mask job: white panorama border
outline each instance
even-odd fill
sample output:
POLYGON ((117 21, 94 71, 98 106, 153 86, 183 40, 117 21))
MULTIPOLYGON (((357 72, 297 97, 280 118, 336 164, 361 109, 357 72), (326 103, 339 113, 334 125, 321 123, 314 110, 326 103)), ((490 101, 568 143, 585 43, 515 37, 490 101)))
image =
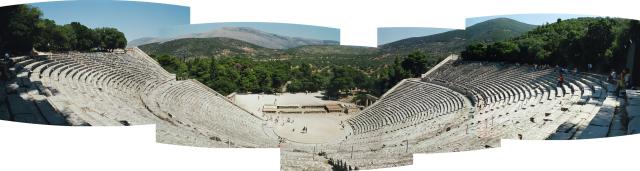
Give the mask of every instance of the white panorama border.
MULTIPOLYGON (((519 0, 512 1, 500 0, 459 0, 419 1, 415 0, 393 1, 353 1, 325 0, 312 2, 296 0, 263 1, 259 0, 225 0, 221 1, 193 0, 189 1, 177 0, 144 0, 148 2, 157 2, 187 6, 191 6, 191 23, 227 22, 232 21, 293 23, 341 28, 341 43, 345 45, 376 46, 377 27, 419 27, 464 28, 465 18, 494 15, 537 13, 585 14, 639 19, 638 2, 618 0, 519 0)), ((111 127, 65 127, 38 125, 0 121, 0 170, 220 170, 279 170, 279 149, 221 149, 186 147, 155 143, 155 126, 111 127)), ((414 165, 379 170, 495 170, 499 171, 522 170, 634 170, 637 160, 635 156, 640 153, 640 134, 620 137, 572 141, 525 141, 503 140, 502 147, 484 150, 454 153, 420 154, 414 155, 414 165)), ((0 6, 25 3, 40 2, 44 0, 2 0, 0 6)))

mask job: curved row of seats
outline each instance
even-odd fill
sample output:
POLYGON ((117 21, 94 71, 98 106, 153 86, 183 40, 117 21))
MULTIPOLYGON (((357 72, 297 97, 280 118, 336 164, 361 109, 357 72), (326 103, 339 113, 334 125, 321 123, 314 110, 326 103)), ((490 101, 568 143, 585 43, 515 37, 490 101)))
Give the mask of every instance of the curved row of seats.
MULTIPOLYGON (((325 152, 326 157, 346 161, 348 165, 366 169, 411 164, 411 153, 460 151, 496 147, 502 138, 523 139, 578 139, 610 136, 614 125, 613 109, 617 104, 610 85, 602 80, 600 75, 565 73, 565 84, 557 85, 558 71, 550 68, 542 69, 525 65, 460 61, 450 61, 420 79, 406 79, 399 83, 372 105, 347 120, 349 136, 343 142, 312 145, 290 143, 283 151, 283 166, 304 165, 315 168, 325 168, 324 160, 315 155, 320 151, 325 152)), ((215 147, 274 147, 277 141, 264 120, 231 103, 223 96, 194 80, 178 81, 147 56, 134 52, 126 54, 96 53, 79 53, 57 54, 48 56, 15 58, 14 63, 23 68, 28 68, 19 73, 19 85, 24 87, 24 96, 43 97, 73 125, 126 125, 155 123, 158 128, 158 141, 174 144, 215 147)))
POLYGON ((363 133, 376 130, 384 127, 402 122, 420 123, 463 108, 464 104, 462 98, 452 91, 443 87, 415 80, 404 80, 378 101, 352 118, 347 121, 352 128, 355 134, 363 133))
MULTIPOLYGON (((354 134, 339 145, 327 145, 322 148, 343 150, 327 150, 327 155, 334 158, 343 159, 349 164, 368 169, 389 166, 403 162, 403 158, 399 156, 415 153, 440 152, 452 152, 487 148, 499 146, 500 139, 576 139, 609 136, 607 125, 611 124, 615 97, 611 95, 611 85, 603 81, 600 75, 565 73, 565 84, 557 85, 558 70, 550 68, 542 69, 530 66, 480 62, 452 61, 442 66, 420 80, 425 84, 433 84, 448 88, 458 94, 455 98, 461 97, 470 104, 455 112, 443 112, 435 115, 444 115, 417 126, 405 126, 394 129, 373 129, 358 132, 357 129, 367 130, 368 123, 363 126, 356 122, 348 122, 354 129, 354 134), (344 150, 344 146, 355 146, 355 152, 344 150)), ((373 105, 363 111, 355 118, 377 118, 369 113, 391 113, 382 115, 388 119, 379 119, 377 126, 383 127, 384 123, 394 119, 395 113, 382 106, 396 103, 393 94, 402 94, 406 97, 430 98, 415 95, 422 93, 403 89, 407 86, 407 81, 403 81, 373 105)), ((412 105, 403 101, 402 109, 394 110, 412 112, 412 105)), ((439 103, 449 103, 454 106, 456 100, 443 100, 439 103)))
POLYGON ((144 99, 146 106, 155 113, 160 113, 165 114, 165 119, 179 121, 179 124, 188 125, 210 136, 214 136, 223 139, 230 139, 231 142, 245 147, 274 147, 276 142, 272 137, 267 135, 263 130, 264 120, 250 114, 244 110, 228 101, 224 96, 220 95, 194 80, 185 80, 168 82, 151 92, 144 99))
POLYGON ((124 54, 108 53, 68 53, 28 57, 14 58, 14 63, 19 72, 20 84, 23 88, 31 90, 30 96, 44 97, 58 113, 65 115, 64 119, 72 125, 91 125, 95 126, 156 124, 158 129, 158 141, 168 143, 184 145, 215 147, 273 147, 278 138, 266 135, 263 126, 265 121, 234 105, 223 96, 194 80, 176 81, 174 75, 167 72, 155 61, 143 53, 133 51, 124 54))

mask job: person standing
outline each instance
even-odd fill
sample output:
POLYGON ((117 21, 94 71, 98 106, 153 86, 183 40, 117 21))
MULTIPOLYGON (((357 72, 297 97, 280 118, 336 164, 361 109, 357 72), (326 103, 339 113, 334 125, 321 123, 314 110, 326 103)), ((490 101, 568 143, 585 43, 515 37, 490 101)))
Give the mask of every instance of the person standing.
POLYGON ((613 83, 615 82, 617 74, 615 71, 616 70, 612 70, 609 76, 609 78, 608 82, 613 83))
POLYGON ((27 78, 30 78, 32 74, 33 71, 29 68, 26 68, 27 73, 28 71, 27 78))
POLYGON ((624 79, 625 88, 628 89, 632 88, 631 87, 630 80, 631 82, 631 72, 627 69, 628 72, 625 74, 624 79))
POLYGON ((562 87, 562 86, 564 82, 564 77, 562 73, 560 73, 558 79, 557 78, 558 83, 557 81, 557 87, 562 87))
POLYGON ((625 68, 620 74, 618 84, 618 94, 625 89, 625 82, 626 84, 625 78, 627 78, 626 76, 628 71, 629 70, 625 68))

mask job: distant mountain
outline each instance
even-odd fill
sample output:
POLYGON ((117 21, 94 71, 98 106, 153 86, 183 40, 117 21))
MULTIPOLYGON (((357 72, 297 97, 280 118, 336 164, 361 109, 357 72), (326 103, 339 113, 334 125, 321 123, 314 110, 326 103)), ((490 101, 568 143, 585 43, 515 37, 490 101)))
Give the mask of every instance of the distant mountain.
POLYGON ((215 29, 207 32, 182 35, 177 37, 164 39, 152 38, 147 38, 137 39, 129 42, 129 46, 138 46, 146 44, 159 42, 160 43, 178 39, 191 38, 210 38, 219 37, 239 40, 263 47, 273 49, 285 49, 308 45, 337 45, 340 43, 336 41, 311 39, 295 37, 284 36, 266 32, 251 28, 245 27, 222 27, 224 28, 215 29))
POLYGON ((538 26, 524 23, 512 19, 506 18, 495 18, 497 19, 488 20, 484 22, 478 23, 466 28, 465 30, 466 34, 466 39, 470 41, 467 43, 486 42, 490 43, 516 37, 521 35, 526 32, 530 31, 536 28, 538 26))
POLYGON ((308 58, 328 56, 373 56, 378 54, 378 48, 354 46, 330 45, 309 45, 301 46, 284 50, 280 49, 270 49, 239 40, 227 38, 215 37, 217 38, 186 38, 168 41, 161 43, 152 43, 139 46, 139 48, 149 54, 158 55, 170 55, 182 58, 218 56, 218 57, 239 56, 246 56, 260 58, 308 58))
POLYGON ((445 56, 451 53, 462 51, 467 44, 465 37, 465 30, 453 30, 442 33, 426 36, 420 37, 416 37, 404 39, 379 46, 381 53, 386 57, 391 57, 404 56, 415 51, 420 51, 432 54, 438 56, 445 56))
POLYGON ((236 56, 241 55, 259 58, 272 56, 280 53, 279 50, 271 49, 266 48, 242 41, 234 39, 218 37, 213 38, 186 38, 168 41, 161 43, 154 43, 137 46, 147 54, 160 55, 170 55, 182 58, 195 57, 201 57, 220 56, 218 57, 236 56))
POLYGON ((468 44, 478 42, 493 42, 516 37, 537 27, 537 26, 524 23, 514 20, 506 18, 498 18, 496 19, 488 20, 468 27, 464 30, 454 30, 432 35, 426 36, 409 38, 400 40, 379 46, 381 53, 385 56, 403 56, 414 51, 422 51, 441 57, 446 56, 452 53, 457 53, 463 50, 468 44))
MULTIPOLYGON (((535 26, 504 18, 498 18, 479 23, 466 28, 466 30, 454 30, 428 36, 409 38, 382 45, 376 48, 337 45, 338 42, 305 39, 282 36, 248 28, 227 27, 202 33, 186 35, 177 37, 172 40, 167 40, 139 46, 146 53, 155 55, 168 54, 179 57, 236 56, 246 56, 264 59, 305 59, 305 61, 313 60, 317 63, 326 63, 337 62, 348 63, 357 60, 368 60, 372 63, 380 64, 392 61, 396 57, 403 57, 415 51, 422 51, 431 55, 436 58, 443 58, 452 53, 459 53, 472 42, 493 42, 515 37, 535 28, 535 26), (224 38, 215 36, 225 36, 233 38, 224 38)), ((158 41, 153 39, 147 39, 153 41, 158 41)))

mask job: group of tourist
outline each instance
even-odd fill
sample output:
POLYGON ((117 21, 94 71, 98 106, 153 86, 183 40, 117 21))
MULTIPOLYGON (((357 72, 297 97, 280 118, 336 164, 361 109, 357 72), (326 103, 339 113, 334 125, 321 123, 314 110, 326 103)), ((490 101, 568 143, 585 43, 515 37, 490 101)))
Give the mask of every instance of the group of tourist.
POLYGON ((619 92, 624 89, 631 89, 631 73, 629 69, 627 68, 626 68, 619 74, 618 74, 614 71, 616 70, 612 70, 607 80, 611 83, 616 84, 617 84, 617 88, 616 92, 620 93, 619 92))
MULTIPOLYGON (((607 79, 609 83, 617 85, 616 88, 616 92, 620 93, 619 92, 624 89, 631 89, 631 74, 629 69, 625 67, 619 75, 615 70, 612 70, 607 79)), ((561 88, 564 83, 564 74, 568 72, 565 68, 560 68, 557 70, 559 74, 557 80, 557 86, 561 88)), ((576 70, 575 68, 574 73, 574 74, 578 74, 577 68, 576 70)), ((588 65, 589 69, 591 69, 592 65, 588 65)))
MULTIPOLYGON (((607 79, 608 82, 616 85, 617 91, 618 92, 623 89, 631 89, 631 73, 629 69, 625 68, 619 74, 614 70, 612 70, 607 79)), ((560 67, 556 66, 556 70, 559 74, 557 80, 557 86, 560 87, 564 84, 564 74, 570 72, 564 67, 560 67)), ((588 63, 587 67, 589 71, 591 71, 593 67, 593 65, 588 63)), ((578 70, 576 67, 573 71, 573 74, 578 74, 578 70)))
MULTIPOLYGON (((302 129, 303 130, 299 133, 307 133, 307 128, 305 125, 302 129)), ((292 128, 292 132, 295 132, 295 128, 292 128)))

